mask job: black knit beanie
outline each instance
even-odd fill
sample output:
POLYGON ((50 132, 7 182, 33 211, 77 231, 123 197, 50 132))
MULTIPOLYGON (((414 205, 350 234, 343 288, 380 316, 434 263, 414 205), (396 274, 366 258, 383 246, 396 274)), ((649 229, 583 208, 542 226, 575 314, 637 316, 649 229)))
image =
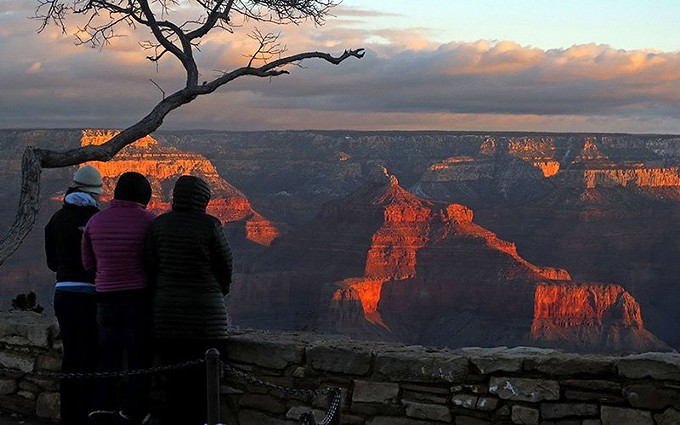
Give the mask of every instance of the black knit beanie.
POLYGON ((151 187, 149 181, 142 174, 135 172, 126 172, 119 177, 114 192, 114 199, 131 201, 139 203, 146 206, 150 200, 151 196, 151 187))

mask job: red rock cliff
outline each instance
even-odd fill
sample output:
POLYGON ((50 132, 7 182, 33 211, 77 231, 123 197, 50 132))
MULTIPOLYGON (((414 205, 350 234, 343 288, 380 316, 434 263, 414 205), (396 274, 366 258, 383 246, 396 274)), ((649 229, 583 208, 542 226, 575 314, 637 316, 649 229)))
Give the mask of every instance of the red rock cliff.
MULTIPOLYGON (((112 198, 117 178, 126 171, 135 171, 147 176, 152 186, 152 199, 148 208, 160 214, 171 208, 171 189, 178 176, 189 174, 201 177, 211 186, 212 196, 207 209, 208 213, 220 219, 222 223, 242 222, 245 230, 246 239, 261 245, 269 245, 279 234, 277 228, 254 210, 246 196, 233 186, 221 178, 213 165, 203 156, 189 152, 183 152, 171 147, 161 146, 153 137, 147 136, 124 148, 111 161, 91 163, 102 172, 104 189, 101 200, 106 203, 112 198)), ((118 132, 109 130, 83 130, 81 141, 82 146, 103 144, 118 132)))
POLYGON ((624 346, 630 349, 668 349, 666 346, 645 330, 639 304, 628 292, 618 285, 588 284, 540 284, 536 286, 534 316, 531 333, 535 340, 546 342, 557 341, 570 343, 577 348, 590 345, 600 345, 610 349, 620 350, 624 346))

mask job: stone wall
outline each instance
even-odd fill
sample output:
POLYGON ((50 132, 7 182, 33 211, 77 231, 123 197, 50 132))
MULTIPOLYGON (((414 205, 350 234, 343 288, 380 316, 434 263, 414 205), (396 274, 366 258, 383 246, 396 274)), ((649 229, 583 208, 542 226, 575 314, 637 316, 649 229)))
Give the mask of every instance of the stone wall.
MULTIPOLYGON (((229 367, 240 372, 227 371, 222 382, 222 420, 229 424, 249 425, 253 424, 274 425, 295 423, 301 414, 312 411, 319 421, 328 407, 328 400, 316 391, 329 387, 342 390, 341 420, 343 424, 394 425, 455 424, 460 425, 505 424, 560 425, 680 425, 680 355, 676 353, 650 353, 622 356, 575 355, 552 350, 522 347, 485 349, 473 348, 453 351, 373 342, 361 342, 310 334, 237 330, 232 333, 224 356, 229 367)), ((0 410, 54 418, 58 413, 58 396, 56 380, 33 377, 36 371, 54 371, 58 369, 60 348, 56 327, 51 320, 32 313, 0 314, 0 367, 21 370, 20 374, 0 375, 0 410)))
POLYGON ((14 412, 29 416, 35 416, 47 418, 57 418, 59 414, 59 404, 58 381, 50 376, 60 371, 62 346, 58 336, 58 327, 53 319, 49 319, 39 314, 30 312, 2 312, 0 316, 0 412, 14 412), (17 372, 7 372, 8 369, 17 372))
MULTIPOLYGON (((229 363, 271 383, 303 389, 317 389, 328 386, 341 388, 343 394, 342 423, 374 425, 418 425, 444 423, 463 425, 503 424, 562 425, 680 425, 680 356, 676 353, 650 353, 617 357, 569 354, 553 350, 522 347, 485 349, 475 348, 452 351, 374 343, 355 342, 342 339, 330 340, 314 335, 259 333, 247 331, 231 337, 226 355, 229 363)), ((226 396, 229 423, 250 424, 283 424, 312 409, 320 420, 327 403, 321 399, 289 396, 238 381, 225 383, 243 392, 226 396)))

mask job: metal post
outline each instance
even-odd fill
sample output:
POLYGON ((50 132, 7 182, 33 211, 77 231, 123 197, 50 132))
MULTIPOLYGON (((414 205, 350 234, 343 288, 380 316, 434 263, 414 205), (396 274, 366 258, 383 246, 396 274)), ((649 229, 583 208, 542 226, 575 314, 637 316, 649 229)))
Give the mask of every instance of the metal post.
POLYGON ((207 412, 207 425, 218 425, 220 422, 219 401, 219 380, 220 370, 219 351, 214 348, 209 348, 205 354, 206 362, 206 370, 207 412))

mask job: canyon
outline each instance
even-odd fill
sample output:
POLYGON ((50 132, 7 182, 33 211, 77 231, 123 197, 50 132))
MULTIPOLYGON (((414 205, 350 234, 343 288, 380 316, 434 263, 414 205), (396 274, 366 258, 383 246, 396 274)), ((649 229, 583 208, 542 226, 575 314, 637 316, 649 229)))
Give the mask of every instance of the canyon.
MULTIPOLYGON (((169 192, 175 177, 189 172, 207 179, 215 196, 209 210, 223 221, 237 260, 234 287, 228 299, 234 326, 339 333, 359 338, 453 347, 467 346, 530 345, 578 351, 636 352, 680 347, 676 301, 680 296, 677 277, 680 138, 673 136, 411 132, 268 132, 240 133, 191 131, 155 134, 130 146, 106 164, 95 163, 103 172, 109 196, 117 175, 131 169, 148 175, 155 190, 151 208, 158 213, 169 207, 169 192)), ((4 267, 4 292, 32 289, 48 302, 51 274, 42 271, 41 230, 74 170, 45 171, 41 220, 20 251, 4 267)), ((59 148, 85 143, 100 143, 112 134, 107 130, 2 130, 0 140, 5 181, 18 181, 18 163, 22 146, 29 144, 59 148)), ((8 201, 0 212, 3 224, 11 222, 18 184, 0 188, 8 201)))

